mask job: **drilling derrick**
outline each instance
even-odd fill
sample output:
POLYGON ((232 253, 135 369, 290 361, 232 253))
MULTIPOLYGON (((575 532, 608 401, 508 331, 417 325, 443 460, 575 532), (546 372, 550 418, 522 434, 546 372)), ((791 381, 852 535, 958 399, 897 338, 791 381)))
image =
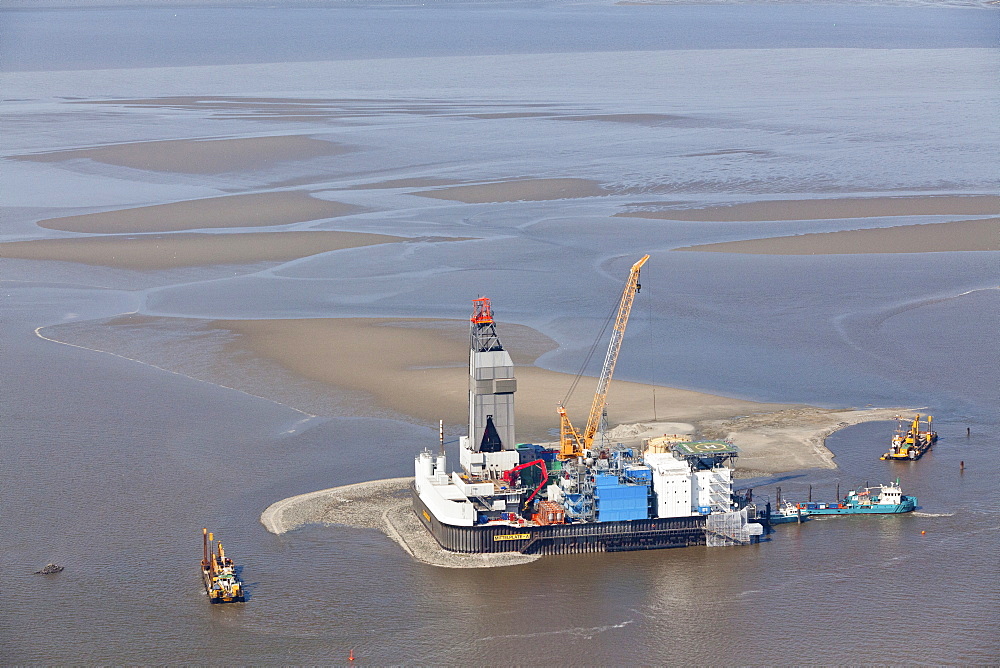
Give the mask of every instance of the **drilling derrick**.
POLYGON ((474 310, 471 318, 470 367, 469 391, 470 395, 469 443, 473 452, 492 453, 515 450, 514 427, 514 394, 516 387, 512 361, 508 352, 504 350, 497 333, 489 298, 485 297, 473 300, 474 310))

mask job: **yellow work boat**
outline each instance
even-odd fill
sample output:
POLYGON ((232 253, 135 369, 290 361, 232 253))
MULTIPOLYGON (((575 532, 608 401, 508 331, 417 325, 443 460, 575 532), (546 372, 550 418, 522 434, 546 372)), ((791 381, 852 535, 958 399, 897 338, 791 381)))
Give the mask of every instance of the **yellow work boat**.
POLYGON ((897 416, 898 423, 896 431, 892 438, 891 445, 889 451, 881 456, 880 460, 917 460, 931 448, 937 440, 938 436, 936 432, 931 429, 933 417, 928 415, 925 421, 921 424, 921 415, 917 414, 907 429, 902 416, 897 416))
POLYGON ((243 585, 236 573, 236 568, 232 559, 226 557, 221 541, 215 541, 213 534, 208 532, 207 528, 203 528, 203 559, 201 563, 202 578, 211 603, 245 602, 245 595, 243 585))

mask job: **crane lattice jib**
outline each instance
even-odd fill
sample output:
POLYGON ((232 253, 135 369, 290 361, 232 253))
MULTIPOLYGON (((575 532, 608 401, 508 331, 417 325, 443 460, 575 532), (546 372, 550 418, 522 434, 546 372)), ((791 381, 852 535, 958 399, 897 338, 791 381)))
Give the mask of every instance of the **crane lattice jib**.
POLYGON ((650 256, 646 255, 632 266, 629 277, 622 294, 611 339, 585 430, 582 435, 583 445, 589 448, 597 431, 606 402, 607 394, 635 295, 638 290, 640 270, 650 256))

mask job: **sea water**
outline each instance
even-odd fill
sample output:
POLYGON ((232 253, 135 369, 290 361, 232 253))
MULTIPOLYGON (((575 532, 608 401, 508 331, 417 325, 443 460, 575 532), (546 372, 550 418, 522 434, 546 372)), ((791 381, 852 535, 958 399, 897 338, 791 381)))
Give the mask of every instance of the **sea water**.
POLYGON ((197 177, 82 164, 3 162, 3 240, 66 235, 36 228, 37 219, 197 197, 308 176, 324 197, 376 208, 320 227, 413 236, 474 237, 471 242, 373 246, 266 267, 131 272, 55 262, 0 261, 3 354, 0 514, 0 660, 4 663, 342 663, 352 649, 360 662, 377 664, 994 663, 1000 658, 997 563, 998 305, 1000 262, 995 252, 826 256, 763 256, 671 251, 679 246, 764 236, 943 220, 934 216, 783 223, 677 223, 610 216, 636 203, 667 200, 712 204, 759 199, 908 194, 997 194, 996 11, 979 7, 750 5, 619 6, 551 3, 437 3, 424 6, 93 8, 3 11, 4 156, 137 140, 309 133, 365 150, 259 173, 197 177), (275 499, 337 485, 409 474, 413 455, 436 440, 436 430, 404 421, 318 416, 130 359, 44 340, 35 328, 134 313, 201 318, 376 316, 465 318, 471 297, 491 295, 500 322, 533 325, 561 345, 538 363, 573 373, 615 300, 630 263, 650 252, 616 377, 760 400, 839 406, 930 406, 942 440, 918 463, 880 462, 894 425, 880 422, 847 428, 827 440, 839 466, 745 481, 765 497, 779 484, 786 498, 832 499, 857 485, 900 477, 921 508, 905 517, 834 518, 783 527, 757 547, 563 556, 501 570, 444 570, 416 563, 377 531, 309 526, 279 537, 267 533, 256 518, 275 499), (573 176, 610 185, 608 197, 577 200, 469 205, 385 191, 343 190, 358 183, 429 175, 461 181, 573 176), (173 107, 74 104, 73 98, 106 100, 178 95, 327 99, 350 114, 296 122, 173 107), (213 528, 242 567, 251 600, 243 606, 209 606, 195 574, 200 526, 213 528), (564 118, 606 114, 655 114, 649 123, 596 123, 564 118), (57 577, 31 574, 50 560, 67 566, 57 577), (472 115, 516 112, 488 123, 472 115))

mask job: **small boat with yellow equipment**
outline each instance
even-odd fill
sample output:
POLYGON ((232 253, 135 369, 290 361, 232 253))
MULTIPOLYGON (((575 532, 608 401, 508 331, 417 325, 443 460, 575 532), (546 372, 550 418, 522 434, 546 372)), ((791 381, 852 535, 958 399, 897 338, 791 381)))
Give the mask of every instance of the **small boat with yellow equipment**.
POLYGON ((897 416, 898 423, 896 431, 892 438, 891 445, 889 451, 881 456, 880 460, 916 460, 923 456, 937 441, 938 435, 931 427, 933 417, 927 416, 922 426, 920 417, 917 413, 908 429, 904 429, 904 421, 901 417, 897 416))
POLYGON ((245 595, 243 585, 236 573, 236 568, 232 559, 226 557, 221 541, 215 541, 212 533, 203 527, 203 559, 201 563, 201 569, 203 582, 211 603, 245 602, 245 595))

